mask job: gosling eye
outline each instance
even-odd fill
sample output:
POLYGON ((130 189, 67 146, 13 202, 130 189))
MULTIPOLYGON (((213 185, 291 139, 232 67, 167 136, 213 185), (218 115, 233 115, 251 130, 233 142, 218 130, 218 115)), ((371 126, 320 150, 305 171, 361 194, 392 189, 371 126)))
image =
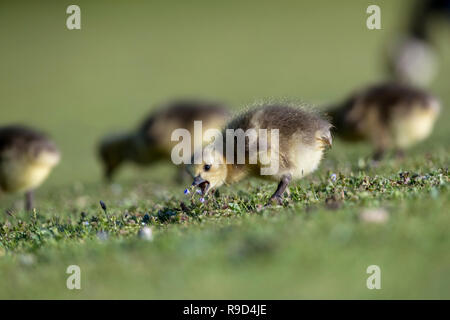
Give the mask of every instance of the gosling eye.
POLYGON ((204 171, 209 171, 211 167, 211 165, 206 164, 204 167, 204 171))

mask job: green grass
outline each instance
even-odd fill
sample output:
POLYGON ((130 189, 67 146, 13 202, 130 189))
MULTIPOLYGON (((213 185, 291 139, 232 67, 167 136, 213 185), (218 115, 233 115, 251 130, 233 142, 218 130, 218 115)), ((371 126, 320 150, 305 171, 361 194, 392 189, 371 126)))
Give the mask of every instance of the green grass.
POLYGON ((343 98, 350 90, 384 78, 381 53, 386 42, 398 33, 404 21, 405 1, 380 1, 383 30, 371 32, 365 28, 365 3, 358 1, 346 3, 285 1, 226 2, 198 1, 152 4, 142 1, 131 7, 125 1, 105 2, 79 1, 82 12, 82 31, 65 30, 65 9, 70 3, 1 2, 0 7, 0 38, 2 42, 0 65, 0 123, 23 122, 46 130, 53 136, 63 152, 63 160, 36 195, 37 211, 31 215, 18 209, 7 215, 6 209, 23 200, 21 195, 3 195, 0 199, 0 298, 134 298, 167 299, 190 298, 294 298, 450 298, 449 177, 449 112, 450 50, 447 27, 436 24, 432 30, 442 59, 439 74, 430 90, 442 99, 443 112, 431 137, 425 142, 409 150, 407 158, 402 162, 389 158, 376 168, 368 168, 365 163, 371 151, 367 145, 348 145, 337 140, 316 173, 291 185, 291 199, 281 207, 262 208, 277 185, 249 179, 230 188, 222 188, 219 195, 208 198, 204 204, 183 194, 185 186, 174 183, 175 169, 165 162, 146 169, 125 167, 114 186, 102 184, 94 148, 98 138, 108 130, 129 129, 153 106, 174 97, 201 96, 227 101, 236 110, 258 99, 271 98, 299 99, 319 104, 343 98), (65 269, 74 263, 82 268, 81 290, 67 290, 65 269), (384 208, 390 215, 384 224, 365 223, 360 213, 368 208, 384 208), (381 266, 382 290, 368 290, 366 268, 374 264, 381 266), (142 240, 137 235, 144 223, 153 229, 153 241, 142 240), (100 199, 107 204, 106 214, 99 206, 100 199), (337 175, 336 181, 329 180, 332 173, 337 175))

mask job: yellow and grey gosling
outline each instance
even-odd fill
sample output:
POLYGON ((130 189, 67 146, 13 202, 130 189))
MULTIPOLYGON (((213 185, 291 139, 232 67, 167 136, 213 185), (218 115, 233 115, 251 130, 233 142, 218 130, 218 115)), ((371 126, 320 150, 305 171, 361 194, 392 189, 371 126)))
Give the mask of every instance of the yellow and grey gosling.
POLYGON ((281 204, 283 194, 292 179, 300 179, 316 170, 324 154, 324 149, 332 144, 332 140, 330 132, 331 124, 316 113, 307 111, 300 108, 282 105, 266 105, 249 110, 232 120, 225 128, 223 135, 223 150, 218 150, 211 145, 204 146, 202 164, 193 164, 190 168, 194 177, 193 185, 199 186, 205 195, 211 189, 230 184, 251 176, 278 181, 279 185, 269 202, 276 201, 281 204), (237 148, 237 139, 234 139, 234 163, 227 163, 226 158, 227 152, 226 129, 241 129, 245 132, 249 129, 254 129, 259 140, 260 133, 259 129, 267 129, 267 149, 249 148, 249 139, 246 139, 245 148, 245 164, 238 164, 236 160, 237 148), (279 169, 268 174, 262 174, 261 169, 270 167, 279 169), (273 129, 278 129, 278 142, 271 138, 273 129), (250 164, 250 159, 255 159, 254 151, 258 153, 256 164, 250 164))
POLYGON ((53 142, 43 134, 29 128, 22 126, 8 126, 4 127, 0 127, 0 191, 7 193, 12 193, 25 192, 25 209, 30 211, 33 207, 33 190, 40 186, 47 177, 51 171, 60 161, 60 153, 53 142))
MULTIPOLYGON (((172 148, 179 142, 171 141, 172 132, 176 129, 183 128, 188 130, 193 138, 191 139, 192 147, 195 145, 202 145, 203 137, 198 135, 194 135, 194 121, 202 121, 202 127, 203 131, 214 128, 220 130, 229 119, 230 115, 228 109, 222 105, 217 103, 204 101, 186 100, 182 100, 172 102, 162 106, 157 110, 151 113, 139 126, 136 130, 123 134, 110 135, 103 138, 99 145, 99 153, 104 169, 104 175, 107 180, 111 180, 118 169, 125 163, 132 163, 143 166, 149 165, 160 160, 170 160, 172 148)), ((179 178, 184 172, 185 168, 180 165, 179 174, 179 178)))
POLYGON ((329 111, 337 135, 348 141, 358 141, 365 140, 370 142, 375 147, 374 160, 377 161, 381 159, 387 150, 394 149, 399 156, 403 155, 404 150, 429 136, 440 111, 440 104, 437 98, 424 90, 396 83, 385 83, 371 86, 352 95, 343 103, 329 111))

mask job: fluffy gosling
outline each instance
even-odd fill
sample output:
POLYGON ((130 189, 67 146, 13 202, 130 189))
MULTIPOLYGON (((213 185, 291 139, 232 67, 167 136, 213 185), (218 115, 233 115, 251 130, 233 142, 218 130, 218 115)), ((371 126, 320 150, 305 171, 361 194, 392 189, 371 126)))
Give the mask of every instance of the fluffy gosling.
POLYGON ((7 193, 12 193, 25 192, 25 207, 29 212, 33 207, 33 190, 37 188, 47 178, 53 167, 59 163, 60 159, 60 153, 53 142, 43 134, 26 127, 20 126, 8 126, 0 128, 0 191, 7 193))
POLYGON ((387 150, 392 149, 396 150, 398 156, 403 156, 404 150, 429 136, 440 110, 440 103, 435 97, 423 90, 405 85, 393 83, 385 83, 371 86, 352 95, 336 108, 332 109, 329 113, 332 118, 332 122, 336 129, 336 134, 340 136, 345 140, 352 141, 368 140, 375 146, 374 161, 380 161, 387 150))
POLYGON ((292 179, 300 179, 316 170, 323 156, 325 147, 331 146, 332 140, 330 130, 331 124, 317 114, 295 107, 280 105, 268 105, 249 110, 231 121, 223 131, 223 150, 217 150, 215 141, 204 147, 203 152, 202 162, 198 164, 193 164, 190 168, 194 177, 193 185, 201 188, 204 195, 213 188, 217 188, 224 184, 228 185, 250 176, 254 176, 277 181, 280 183, 270 199, 269 204, 275 201, 281 205, 283 195, 292 179), (267 142, 267 148, 261 147, 260 141, 256 149, 250 147, 249 138, 245 137, 245 163, 237 163, 238 138, 234 138, 231 144, 226 143, 226 129, 236 130, 241 129, 245 132, 250 129, 254 129, 258 142, 262 132, 258 129, 266 129, 267 142), (226 162, 227 149, 234 145, 234 160, 226 162), (263 175, 262 168, 276 168, 278 169, 263 175), (271 138, 273 129, 278 129, 278 140, 271 138), (256 156, 257 161, 252 164, 250 160, 256 156))
MULTIPOLYGON (((160 160, 170 160, 172 148, 178 143, 171 141, 172 132, 176 129, 181 128, 186 128, 191 134, 192 138, 192 145, 202 145, 202 136, 194 136, 194 121, 202 121, 202 127, 204 131, 214 128, 221 129, 230 116, 228 110, 223 106, 216 103, 201 101, 175 101, 163 106, 156 111, 151 113, 139 126, 136 130, 124 134, 110 135, 102 139, 99 145, 99 153, 104 169, 104 176, 110 182, 120 166, 126 163, 132 163, 143 166, 149 165, 160 160)), ((180 167, 178 176, 181 180, 184 168, 180 167)))

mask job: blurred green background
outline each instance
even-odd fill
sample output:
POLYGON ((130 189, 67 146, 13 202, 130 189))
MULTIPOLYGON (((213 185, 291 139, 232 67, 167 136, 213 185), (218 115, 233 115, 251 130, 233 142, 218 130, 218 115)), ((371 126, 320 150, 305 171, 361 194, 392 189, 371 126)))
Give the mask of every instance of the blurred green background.
MULTIPOLYGON (((2 1, 0 5, 0 35, 1 43, 0 76, 0 124, 24 123, 46 130, 57 142, 63 152, 64 160, 51 176, 46 184, 63 184, 74 180, 96 181, 100 172, 94 153, 95 144, 101 135, 111 130, 127 129, 135 125, 152 107, 176 97, 204 97, 226 102, 236 109, 263 98, 292 98, 314 103, 330 102, 343 97, 352 90, 384 78, 383 49, 404 25, 411 1, 377 1, 382 9, 382 30, 367 30, 366 25, 366 9, 370 1, 193 1, 58 1, 38 1, 2 1), (82 30, 67 30, 66 25, 66 7, 73 2, 81 7, 82 30)), ((434 92, 443 96, 448 90, 449 62, 448 29, 438 28, 437 42, 442 58, 446 60, 433 87, 434 92)))
MULTIPOLYGON (((152 108, 173 98, 202 97, 227 102, 235 111, 260 99, 294 99, 320 105, 342 99, 353 90, 386 78, 384 55, 387 46, 404 28, 413 1, 375 1, 381 8, 382 30, 368 30, 366 8, 374 1, 266 1, 205 1, 2 1, 0 5, 0 124, 23 123, 48 131, 62 150, 63 160, 38 192, 37 201, 44 214, 74 217, 85 206, 94 212, 100 197, 125 208, 137 201, 144 208, 155 206, 183 190, 181 186, 173 184, 171 166, 160 166, 161 170, 126 168, 119 177, 125 199, 116 199, 114 193, 100 183, 100 170, 95 151, 97 140, 108 131, 131 129, 152 108), (75 3, 81 7, 82 30, 66 29, 66 7, 75 3), (154 182, 168 182, 155 188, 154 182)), ((41 249, 35 266, 22 268, 19 257, 0 262, 3 277, 0 297, 17 298, 79 297, 88 298, 356 298, 429 297, 449 297, 449 278, 442 279, 449 264, 447 230, 449 215, 420 217, 422 212, 449 213, 448 193, 443 193, 438 200, 393 201, 388 204, 399 217, 385 229, 361 228, 353 219, 358 209, 354 207, 335 215, 322 212, 309 221, 304 208, 295 207, 271 215, 228 217, 196 225, 187 231, 181 226, 162 226, 154 246, 138 243, 118 243, 98 244, 95 240, 70 242, 41 249), (382 261, 387 271, 387 289, 379 296, 352 281, 357 273, 361 283, 365 283, 364 269, 369 261, 382 261), (242 244, 267 237, 280 244, 272 255, 235 262, 242 244), (75 261, 84 267, 86 279, 82 293, 65 290, 65 267, 75 261), (219 228, 229 225, 232 233, 220 233, 219 228)), ((439 74, 429 89, 443 101, 443 112, 430 139, 410 151, 412 169, 425 172, 436 169, 424 159, 424 154, 438 155, 439 165, 448 164, 449 135, 450 29, 438 21, 431 26, 440 61, 439 74)), ((326 170, 356 165, 359 158, 370 153, 368 146, 353 147, 336 142, 317 175, 324 178, 326 170)), ((3 209, 22 196, 9 195, 0 199, 3 209)), ((389 175, 401 169, 387 165, 374 174, 389 175)), ((375 201, 379 205, 384 200, 381 194, 375 201)))

